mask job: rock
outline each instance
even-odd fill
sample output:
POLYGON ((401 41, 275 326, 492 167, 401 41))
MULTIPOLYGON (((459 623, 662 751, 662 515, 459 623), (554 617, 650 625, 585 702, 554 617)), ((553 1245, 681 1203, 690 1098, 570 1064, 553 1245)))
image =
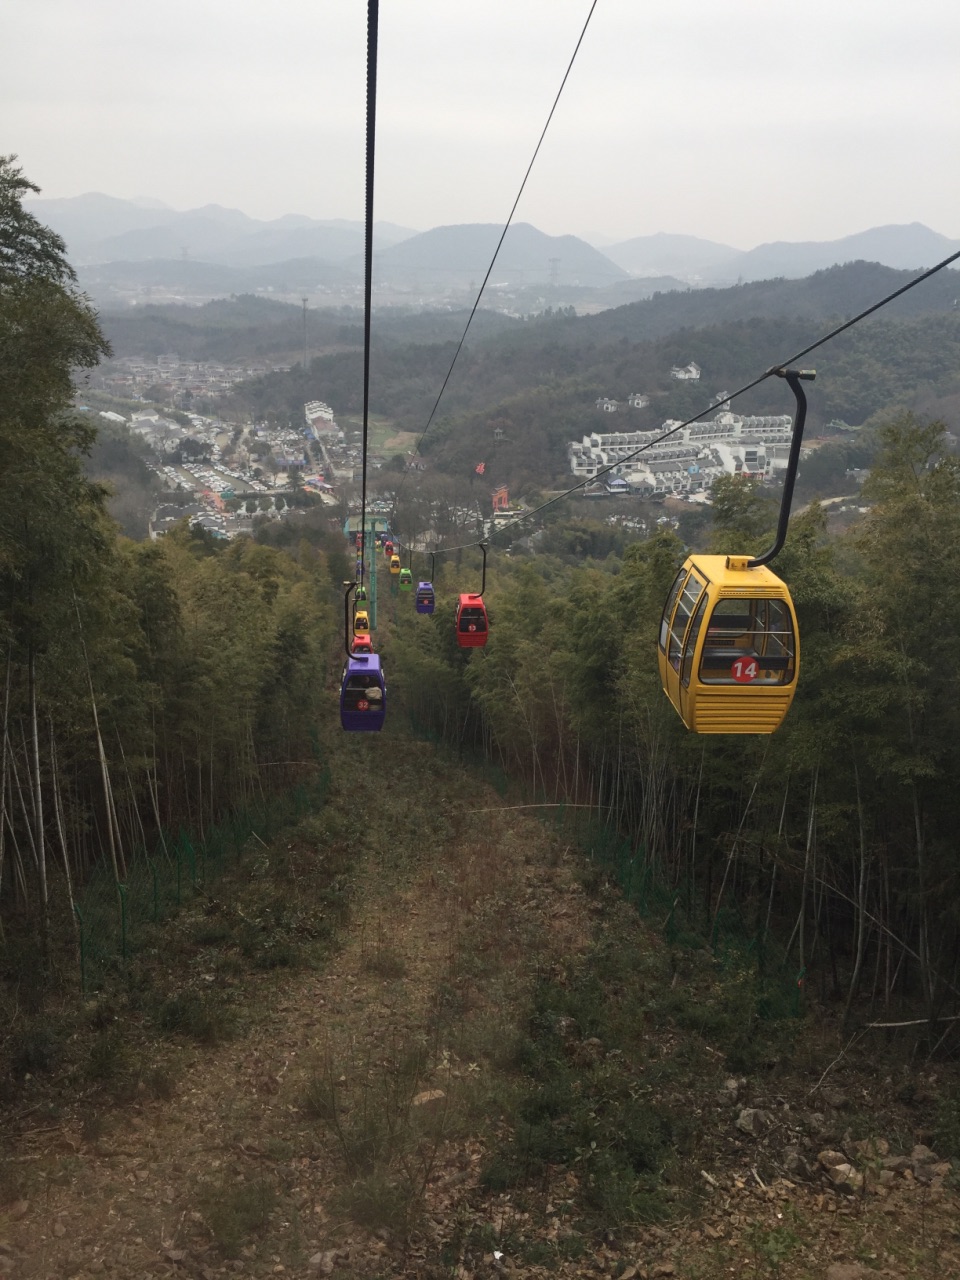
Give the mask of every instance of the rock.
POLYGON ((823 1114, 818 1112, 813 1112, 802 1117, 802 1122, 807 1132, 815 1136, 823 1135, 827 1131, 827 1126, 825 1118, 823 1114))
POLYGON ((908 1157, 902 1156, 886 1156, 881 1159, 881 1167, 894 1173, 904 1173, 912 1168, 911 1160, 908 1157))
POLYGON ((821 1167, 827 1170, 841 1165, 847 1163, 847 1158, 844 1153, 834 1150, 822 1150, 818 1155, 817 1160, 821 1167))
POLYGON ((871 1273, 866 1267, 859 1263, 833 1263, 827 1269, 825 1280, 866 1280, 877 1273, 871 1273))
POLYGON ((736 1122, 736 1127, 743 1132, 756 1137, 768 1131, 773 1123, 773 1118, 769 1112, 755 1108, 743 1108, 738 1115, 736 1122))
POLYGON ((889 1144, 885 1138, 872 1137, 852 1143, 852 1149, 868 1160, 886 1157, 889 1153, 889 1144))
POLYGON ((792 1177, 798 1179, 809 1179, 812 1171, 808 1162, 802 1155, 797 1147, 792 1146, 786 1148, 783 1155, 783 1169, 792 1177))
POLYGON ((725 1080, 722 1089, 717 1092, 718 1101, 732 1105, 738 1101, 741 1086, 741 1082, 736 1078, 730 1077, 725 1080))
POLYGON ((651 1275, 655 1277, 661 1277, 674 1276, 676 1273, 676 1265, 670 1261, 663 1261, 655 1265, 652 1270, 651 1275))
POLYGON ((336 1250, 330 1250, 314 1254, 308 1261, 308 1267, 312 1270, 317 1272, 321 1275, 331 1275, 334 1269, 336 1256, 336 1250))
POLYGON ((9 1208, 8 1212, 10 1216, 15 1219, 23 1218, 29 1211, 30 1206, 28 1201, 22 1199, 14 1202, 9 1208))
POLYGON ((864 1180, 862 1175, 848 1163, 843 1163, 838 1165, 827 1168, 826 1173, 829 1180, 836 1189, 849 1194, 854 1193, 862 1189, 864 1180))
POLYGON ((939 1158, 930 1148, 922 1144, 916 1144, 912 1150, 910 1158, 914 1166, 921 1165, 934 1164, 938 1162, 939 1158))
POLYGON ((848 1095, 843 1091, 839 1089, 832 1089, 828 1088, 823 1090, 821 1096, 827 1105, 837 1110, 841 1110, 847 1108, 850 1104, 848 1095))
POLYGON ((445 1097, 444 1091, 440 1089, 430 1089, 418 1093, 411 1101, 411 1106, 420 1107, 442 1101, 445 1097))

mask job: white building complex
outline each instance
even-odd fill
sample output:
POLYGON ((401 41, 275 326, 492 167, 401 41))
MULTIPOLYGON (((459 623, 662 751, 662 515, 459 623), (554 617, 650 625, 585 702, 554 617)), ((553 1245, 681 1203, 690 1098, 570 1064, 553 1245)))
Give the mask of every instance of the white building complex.
POLYGON ((338 428, 335 421, 333 409, 322 401, 309 401, 304 406, 304 414, 306 426, 316 434, 325 433, 338 433, 338 428))
POLYGON ((567 446, 572 473, 580 479, 595 477, 604 468, 613 467, 603 478, 620 477, 633 492, 645 496, 690 494, 708 489, 716 478, 725 473, 768 479, 786 467, 793 426, 791 415, 745 417, 724 410, 711 421, 694 422, 661 441, 662 435, 680 425, 671 419, 655 430, 612 433, 594 432, 567 446), (636 457, 630 457, 639 449, 645 450, 636 457))

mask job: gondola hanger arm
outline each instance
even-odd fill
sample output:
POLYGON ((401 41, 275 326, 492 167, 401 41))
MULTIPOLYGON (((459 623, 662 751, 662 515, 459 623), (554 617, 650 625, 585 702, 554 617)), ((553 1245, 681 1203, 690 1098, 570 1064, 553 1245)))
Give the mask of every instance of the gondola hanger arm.
POLYGON ((742 557, 728 557, 729 568, 757 568, 768 564, 781 552, 786 537, 799 459, 807 407, 806 395, 801 384, 805 381, 813 381, 816 376, 815 370, 802 369, 772 368, 768 373, 786 380, 794 395, 796 402, 793 430, 776 534, 773 545, 762 555, 754 558, 742 557))

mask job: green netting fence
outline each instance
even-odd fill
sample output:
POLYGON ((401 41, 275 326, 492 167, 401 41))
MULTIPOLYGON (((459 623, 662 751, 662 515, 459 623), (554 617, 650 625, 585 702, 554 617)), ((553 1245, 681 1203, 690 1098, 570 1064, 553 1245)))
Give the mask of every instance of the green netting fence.
POLYGON ((83 888, 74 907, 79 929, 80 985, 84 994, 101 989, 110 974, 121 970, 137 946, 144 926, 162 924, 197 894, 208 891, 228 871, 236 867, 253 844, 266 845, 278 834, 324 804, 329 792, 330 772, 325 767, 314 782, 302 784, 251 807, 234 809, 218 823, 207 827, 200 838, 185 831, 163 832, 152 850, 137 849, 129 857, 124 881, 118 884, 108 866, 100 866, 83 888))
POLYGON ((775 941, 756 933, 735 904, 718 910, 705 929, 703 917, 696 919, 697 886, 666 883, 643 847, 635 848, 631 840, 615 828, 575 808, 562 806, 550 811, 551 819, 594 865, 614 876, 625 896, 641 917, 656 925, 670 946, 709 947, 721 972, 750 984, 754 1014, 762 1020, 774 1021, 800 1017, 803 1011, 803 971, 798 972, 775 941))
MULTIPOLYGON (((723 974, 738 981, 749 994, 749 1003, 756 1018, 770 1022, 800 1017, 803 1012, 803 985, 806 971, 798 971, 773 937, 758 934, 736 904, 719 909, 708 922, 704 919, 702 895, 691 877, 683 884, 668 881, 643 847, 635 848, 631 839, 616 827, 597 818, 597 810, 548 800, 544 794, 535 795, 531 809, 539 809, 544 820, 555 824, 593 864, 615 877, 626 898, 642 917, 656 925, 670 946, 708 947, 723 974)), ((503 798, 510 785, 505 772, 484 757, 481 751, 462 747, 458 754, 463 761, 480 772, 503 798)), ((441 736, 411 713, 411 729, 414 735, 443 747, 441 736)))

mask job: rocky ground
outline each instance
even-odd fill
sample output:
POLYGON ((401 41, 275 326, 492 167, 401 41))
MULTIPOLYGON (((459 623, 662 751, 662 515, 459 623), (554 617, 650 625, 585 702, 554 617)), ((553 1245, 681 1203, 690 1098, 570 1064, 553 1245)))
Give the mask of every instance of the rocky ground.
POLYGON ((145 948, 126 987, 62 1014, 69 1033, 57 1071, 19 1079, 5 1110, 0 1215, 0 1274, 13 1280, 190 1277, 470 1277, 607 1275, 620 1278, 753 1276, 803 1280, 960 1277, 960 1201, 953 1164, 935 1149, 930 1117, 951 1079, 942 1067, 901 1067, 862 1035, 846 1046, 814 1031, 750 1072, 738 1071, 666 988, 706 980, 695 965, 664 982, 664 941, 585 872, 577 851, 424 744, 403 743, 403 764, 377 777, 361 742, 339 746, 328 810, 246 861, 242 874, 198 899, 145 948), (635 950, 648 982, 640 1056, 629 1060, 610 1034, 588 1035, 587 1019, 557 1015, 550 1052, 576 1093, 582 1078, 606 1083, 608 1099, 624 1086, 676 1118, 684 1149, 663 1169, 647 1215, 631 1221, 605 1190, 608 1218, 584 1207, 598 1153, 588 1147, 509 1186, 491 1177, 491 1159, 516 1149, 525 1081, 517 1054, 537 993, 573 991, 600 942, 610 954, 635 950))

